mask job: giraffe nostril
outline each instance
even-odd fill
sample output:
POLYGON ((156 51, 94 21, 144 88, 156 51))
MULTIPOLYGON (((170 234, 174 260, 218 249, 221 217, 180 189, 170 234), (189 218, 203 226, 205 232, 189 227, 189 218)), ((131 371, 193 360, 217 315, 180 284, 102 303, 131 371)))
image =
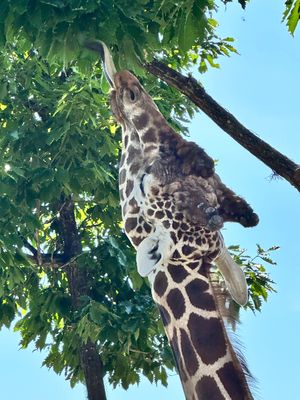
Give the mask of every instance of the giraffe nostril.
POLYGON ((139 99, 140 95, 140 89, 136 86, 134 85, 129 88, 125 88, 124 90, 126 97, 126 98, 129 102, 134 103, 139 99))
POLYGON ((131 90, 129 90, 129 93, 131 101, 135 101, 136 99, 135 93, 131 90))

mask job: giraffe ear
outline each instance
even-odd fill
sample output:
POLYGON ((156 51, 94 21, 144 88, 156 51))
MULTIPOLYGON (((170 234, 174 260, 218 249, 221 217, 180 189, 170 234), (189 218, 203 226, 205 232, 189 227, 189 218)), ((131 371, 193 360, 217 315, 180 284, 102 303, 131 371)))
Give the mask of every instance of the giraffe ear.
POLYGON ((158 229, 143 240, 138 247, 136 256, 137 268, 139 274, 143 277, 147 276, 156 268, 166 261, 169 257, 171 253, 171 249, 173 243, 168 232, 162 229, 158 229))
POLYGON ((215 262, 223 277, 226 285, 234 301, 243 307, 248 301, 248 291, 247 284, 244 273, 239 265, 234 261, 225 245, 220 255, 214 262, 215 262))

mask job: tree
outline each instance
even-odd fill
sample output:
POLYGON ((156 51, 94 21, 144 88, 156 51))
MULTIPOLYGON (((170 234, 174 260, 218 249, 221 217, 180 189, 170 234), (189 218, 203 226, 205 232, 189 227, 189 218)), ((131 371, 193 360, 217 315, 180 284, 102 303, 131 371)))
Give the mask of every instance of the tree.
MULTIPOLYGON (((218 57, 235 51, 231 38, 218 38, 215 29, 218 23, 210 16, 216 5, 211 1, 181 1, 176 5, 171 1, 153 3, 143 0, 134 3, 124 0, 109 2, 83 2, 77 0, 29 1, 1 2, 1 36, 2 50, 0 62, 2 74, 0 91, 1 125, 1 215, 1 252, 0 256, 1 302, 0 310, 1 324, 8 326, 17 318, 16 328, 21 332, 23 348, 33 341, 38 349, 47 349, 48 353, 44 363, 58 373, 64 371, 72 385, 85 380, 90 400, 105 398, 102 378, 106 372, 112 384, 122 383, 125 388, 138 381, 141 372, 151 380, 166 383, 166 368, 173 368, 173 362, 147 283, 137 275, 133 251, 122 234, 117 187, 117 162, 120 145, 120 132, 110 115, 107 102, 107 85, 94 55, 83 49, 87 38, 100 38, 114 49, 115 60, 120 68, 131 68, 139 75, 150 94, 154 96, 162 112, 176 117, 171 122, 177 129, 185 133, 184 120, 194 114, 195 107, 185 96, 145 73, 143 62, 152 60, 158 52, 164 62, 179 70, 196 64, 203 73, 209 66, 216 67, 218 57)), ((263 265, 248 262, 248 280, 251 285, 252 309, 258 309, 272 287, 263 265)), ((231 249, 237 253, 237 260, 247 265, 248 259, 236 248, 231 249)), ((258 247, 258 255, 266 262, 271 262, 267 252, 258 247)))

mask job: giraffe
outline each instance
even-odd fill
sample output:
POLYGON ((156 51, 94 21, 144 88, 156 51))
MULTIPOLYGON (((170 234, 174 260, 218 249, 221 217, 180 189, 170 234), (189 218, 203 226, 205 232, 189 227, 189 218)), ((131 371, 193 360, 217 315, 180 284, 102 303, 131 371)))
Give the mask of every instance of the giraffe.
POLYGON ((256 225, 259 219, 247 202, 225 186, 215 172, 213 160, 196 144, 183 139, 170 127, 151 98, 145 91, 135 76, 128 71, 116 71, 110 53, 103 42, 90 42, 86 46, 100 53, 104 66, 104 71, 111 86, 111 109, 122 129, 122 152, 119 175, 120 200, 125 232, 138 253, 136 257, 138 272, 143 276, 147 276, 151 284, 153 300, 157 303, 169 342, 172 348, 185 395, 187 400, 253 400, 247 381, 248 372, 247 368, 232 346, 222 318, 222 311, 210 272, 212 262, 216 263, 234 300, 243 306, 247 301, 247 288, 244 274, 231 258, 220 231, 225 221, 238 222, 246 227, 256 225))

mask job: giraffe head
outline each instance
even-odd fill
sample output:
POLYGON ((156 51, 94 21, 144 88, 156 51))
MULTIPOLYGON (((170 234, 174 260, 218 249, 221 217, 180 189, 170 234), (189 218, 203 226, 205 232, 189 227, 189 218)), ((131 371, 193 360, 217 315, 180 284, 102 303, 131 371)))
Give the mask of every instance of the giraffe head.
POLYGON ((148 113, 155 115, 159 114, 158 108, 152 99, 144 89, 138 80, 133 74, 126 70, 117 72, 110 53, 105 43, 99 41, 87 42, 86 47, 99 53, 103 63, 103 67, 105 75, 111 87, 111 107, 113 112, 119 123, 123 124, 128 122, 135 126, 140 116, 146 108, 148 113))
POLYGON ((155 114, 158 112, 157 106, 144 89, 138 80, 133 74, 126 70, 115 73, 113 77, 113 89, 111 93, 111 102, 112 110, 116 117, 121 122, 124 120, 128 121, 135 126, 137 120, 146 108, 148 113, 155 114))

